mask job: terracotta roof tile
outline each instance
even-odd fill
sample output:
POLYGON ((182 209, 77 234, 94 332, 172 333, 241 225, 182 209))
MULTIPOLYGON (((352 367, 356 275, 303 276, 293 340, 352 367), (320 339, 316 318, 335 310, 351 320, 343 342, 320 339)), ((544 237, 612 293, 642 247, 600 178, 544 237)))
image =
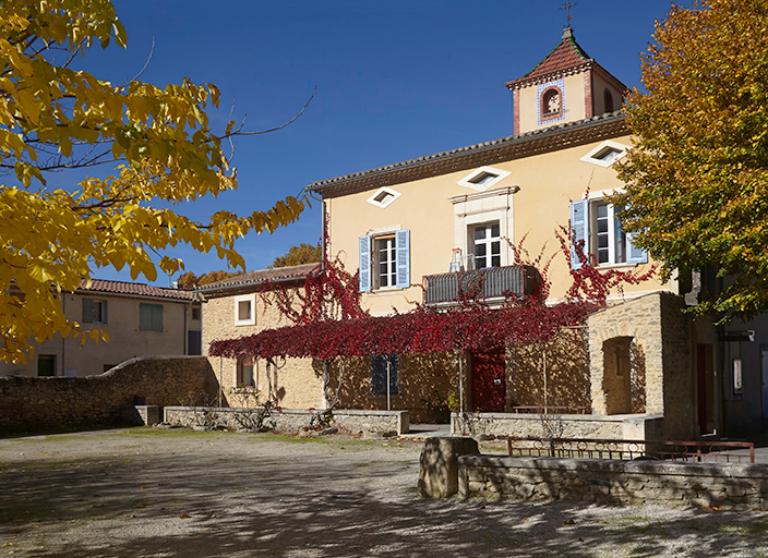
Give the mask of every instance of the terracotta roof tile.
POLYGON ((559 44, 535 67, 519 80, 525 80, 546 75, 578 66, 592 60, 584 50, 576 41, 570 28, 566 28, 559 44))
POLYGON ((224 291, 260 285, 270 282, 281 283, 293 281, 302 280, 313 270, 319 267, 320 263, 311 263, 294 266, 256 270, 209 284, 203 285, 198 288, 198 292, 209 293, 224 291))
POLYGON ((149 298, 154 298, 187 301, 194 301, 200 298, 195 292, 171 288, 158 287, 140 283, 111 280, 96 279, 92 279, 89 287, 83 282, 82 286, 78 289, 78 293, 91 292, 104 293, 135 296, 149 298))

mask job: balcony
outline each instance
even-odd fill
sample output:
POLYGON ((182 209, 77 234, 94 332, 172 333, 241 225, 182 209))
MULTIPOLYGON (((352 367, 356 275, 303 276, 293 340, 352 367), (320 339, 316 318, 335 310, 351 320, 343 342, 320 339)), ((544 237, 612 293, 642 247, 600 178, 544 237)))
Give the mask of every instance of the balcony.
POLYGON ((425 301, 427 305, 455 303, 465 299, 486 300, 499 299, 509 296, 521 297, 535 293, 540 284, 540 276, 536 268, 529 266, 512 265, 508 266, 430 275, 424 277, 425 301))

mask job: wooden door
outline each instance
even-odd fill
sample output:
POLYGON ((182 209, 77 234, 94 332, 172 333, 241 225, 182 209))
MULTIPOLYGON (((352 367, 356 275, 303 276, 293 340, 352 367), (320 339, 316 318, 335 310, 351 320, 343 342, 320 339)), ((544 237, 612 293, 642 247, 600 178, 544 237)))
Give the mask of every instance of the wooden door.
POLYGON ((482 412, 504 412, 506 403, 506 355, 504 349, 483 352, 472 352, 471 361, 472 410, 482 412))

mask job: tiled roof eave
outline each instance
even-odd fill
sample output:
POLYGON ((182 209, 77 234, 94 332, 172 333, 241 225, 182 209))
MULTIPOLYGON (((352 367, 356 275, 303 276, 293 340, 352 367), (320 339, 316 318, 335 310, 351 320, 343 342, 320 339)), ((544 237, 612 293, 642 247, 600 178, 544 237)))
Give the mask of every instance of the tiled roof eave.
POLYGON ((510 136, 419 158, 316 182, 308 186, 308 190, 316 192, 327 198, 336 197, 401 183, 502 162, 628 134, 624 113, 617 112, 531 132, 518 136, 510 136))
POLYGON ((576 74, 591 69, 596 65, 594 61, 590 59, 585 62, 543 74, 528 77, 524 77, 505 83, 506 87, 511 90, 519 89, 526 86, 544 83, 570 75, 576 74))

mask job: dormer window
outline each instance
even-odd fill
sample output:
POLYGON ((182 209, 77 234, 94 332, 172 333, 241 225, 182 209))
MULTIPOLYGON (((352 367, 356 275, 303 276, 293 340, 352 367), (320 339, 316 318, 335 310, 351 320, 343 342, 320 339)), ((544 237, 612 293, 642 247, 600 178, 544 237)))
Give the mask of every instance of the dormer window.
POLYGON ((475 170, 471 173, 460 180, 457 185, 474 189, 479 191, 483 191, 496 184, 502 180, 511 173, 491 167, 482 167, 475 170))
POLYGON ((541 97, 541 110, 542 118, 552 118, 562 116, 562 94, 559 88, 555 87, 550 87, 544 91, 541 97))
POLYGON ((580 160, 603 167, 608 167, 618 160, 625 156, 628 148, 626 145, 612 141, 604 141, 580 159, 580 160))
POLYGON ((367 202, 373 205, 381 208, 385 208, 397 199, 402 194, 390 188, 382 187, 367 199, 367 202))

